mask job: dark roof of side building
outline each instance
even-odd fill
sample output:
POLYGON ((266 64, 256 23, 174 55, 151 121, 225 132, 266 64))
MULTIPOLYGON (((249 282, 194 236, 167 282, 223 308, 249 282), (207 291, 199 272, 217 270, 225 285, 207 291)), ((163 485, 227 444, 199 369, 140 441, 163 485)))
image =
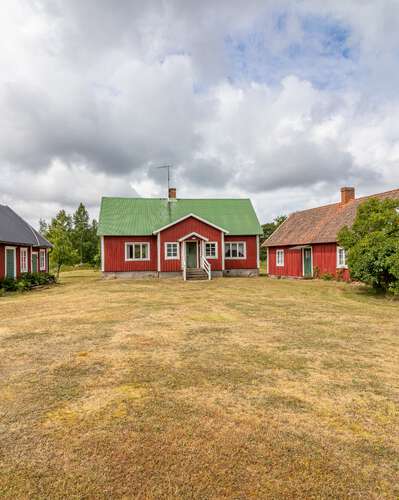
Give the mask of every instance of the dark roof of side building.
POLYGON ((0 205, 0 242, 9 244, 33 246, 36 247, 46 247, 50 248, 52 247, 51 243, 32 227, 9 207, 5 205, 0 205))
POLYGON ((347 203, 336 203, 293 213, 287 219, 262 245, 266 247, 278 246, 303 245, 321 243, 332 243, 337 241, 339 230, 345 226, 351 227, 355 219, 358 206, 363 202, 371 198, 384 199, 399 199, 399 188, 391 191, 353 199, 347 203))

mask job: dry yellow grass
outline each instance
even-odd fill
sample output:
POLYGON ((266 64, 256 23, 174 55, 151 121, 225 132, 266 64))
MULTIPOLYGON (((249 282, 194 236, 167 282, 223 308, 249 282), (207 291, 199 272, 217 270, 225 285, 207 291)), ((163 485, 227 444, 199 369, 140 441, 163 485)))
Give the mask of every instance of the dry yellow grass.
POLYGON ((12 498, 123 498, 398 498, 399 487, 399 303, 368 295, 364 290, 345 284, 257 279, 228 279, 191 283, 176 281, 103 281, 92 271, 63 274, 62 284, 51 289, 0 298, 0 496, 12 498))

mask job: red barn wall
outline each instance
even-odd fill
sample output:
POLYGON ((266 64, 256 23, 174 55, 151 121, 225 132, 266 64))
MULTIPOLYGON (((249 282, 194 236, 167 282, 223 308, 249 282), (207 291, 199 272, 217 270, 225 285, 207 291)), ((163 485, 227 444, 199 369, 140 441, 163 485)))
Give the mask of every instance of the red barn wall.
MULTIPOLYGON (((290 250, 290 246, 283 246, 279 247, 269 247, 269 274, 274 276, 303 277, 302 250, 290 250), (279 248, 284 250, 284 267, 276 267, 276 252, 279 248)), ((337 247, 336 243, 329 243, 325 244, 316 244, 312 245, 313 259, 313 271, 318 268, 320 276, 327 273, 336 276, 338 271, 336 267, 337 255, 337 247)), ((343 269, 343 279, 348 280, 350 279, 350 275, 348 269, 343 269)))
MULTIPOLYGON (((326 244, 317 244, 313 245, 313 269, 318 268, 320 276, 327 273, 332 274, 336 276, 339 269, 336 268, 337 262, 337 243, 328 243, 326 244)), ((348 280, 350 279, 350 277, 348 269, 343 269, 343 279, 348 280)))
POLYGON ((104 272, 124 272, 147 271, 157 271, 157 238, 154 236, 104 236, 104 272), (125 261, 125 242, 133 243, 136 242, 148 242, 150 246, 150 259, 147 261, 125 261))
POLYGON ((258 269, 257 256, 257 240, 256 236, 231 236, 225 235, 225 243, 238 241, 239 242, 246 242, 246 259, 225 259, 225 269, 258 269))
MULTIPOLYGON (((32 252, 38 252, 38 270, 40 273, 40 252, 41 248, 37 248, 33 248, 29 246, 19 246, 12 244, 0 244, 0 279, 5 279, 5 247, 7 246, 16 247, 16 274, 18 279, 21 275, 21 262, 20 258, 21 254, 21 248, 28 248, 28 253, 27 257, 28 261, 28 272, 32 272, 32 261, 31 263, 32 252)), ((42 272, 48 272, 49 268, 48 256, 48 252, 46 248, 42 248, 46 251, 45 268, 42 272)))
POLYGON ((269 261, 268 266, 269 274, 275 276, 282 276, 301 277, 303 276, 302 261, 302 250, 290 250, 290 246, 282 246, 280 247, 269 247, 269 261), (284 249, 284 266, 282 267, 276 265, 276 250, 284 249))
MULTIPOLYGON (((224 250, 222 247, 222 235, 221 231, 193 217, 190 217, 164 230, 160 233, 161 267, 161 272, 178 272, 182 270, 181 260, 165 260, 165 242, 176 242, 183 237, 193 232, 197 233, 205 237, 211 242, 217 242, 218 246, 218 259, 208 259, 212 270, 222 270, 222 253, 224 250)), ((180 244, 180 258, 182 255, 182 244, 180 244)))
POLYGON ((5 275, 5 245, 1 244, 0 247, 0 279, 4 279, 5 275))

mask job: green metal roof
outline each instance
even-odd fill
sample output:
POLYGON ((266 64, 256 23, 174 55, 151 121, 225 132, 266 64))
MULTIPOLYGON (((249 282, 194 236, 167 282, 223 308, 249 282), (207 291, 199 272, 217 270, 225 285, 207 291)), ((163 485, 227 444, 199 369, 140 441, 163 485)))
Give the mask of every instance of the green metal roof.
POLYGON ((173 201, 157 198, 124 198, 102 197, 98 231, 98 235, 132 236, 137 235, 151 235, 155 231, 190 214, 195 215, 227 231, 229 235, 253 235, 262 234, 262 230, 251 202, 249 199, 177 199, 173 201))

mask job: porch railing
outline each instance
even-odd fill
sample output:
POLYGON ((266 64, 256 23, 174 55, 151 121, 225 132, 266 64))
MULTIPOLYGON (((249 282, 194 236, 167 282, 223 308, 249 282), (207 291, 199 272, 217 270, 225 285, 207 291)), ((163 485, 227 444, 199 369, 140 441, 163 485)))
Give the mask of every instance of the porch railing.
POLYGON ((183 280, 186 281, 187 279, 187 268, 186 263, 184 258, 183 261, 183 280))
POLYGON ((208 276, 208 280, 211 280, 211 268, 209 263, 205 257, 203 256, 201 256, 201 267, 204 269, 208 276))

